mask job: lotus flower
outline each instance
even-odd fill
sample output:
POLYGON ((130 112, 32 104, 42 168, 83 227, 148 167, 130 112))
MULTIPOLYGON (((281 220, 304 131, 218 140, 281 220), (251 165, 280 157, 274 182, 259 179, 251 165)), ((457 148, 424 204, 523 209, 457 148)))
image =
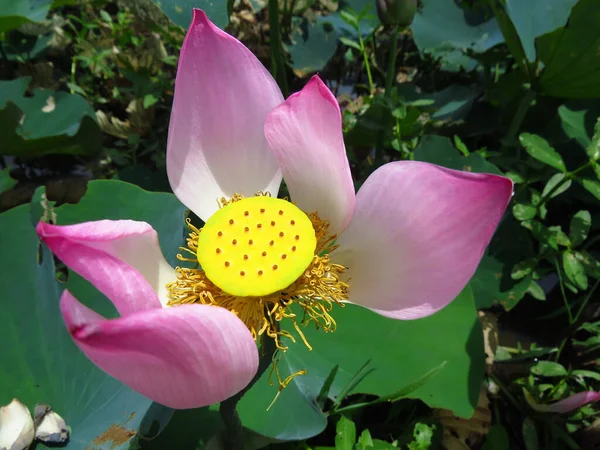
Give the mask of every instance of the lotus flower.
POLYGON ((300 91, 285 101, 273 78, 244 45, 212 24, 201 10, 196 10, 180 55, 167 149, 167 169, 171 187, 181 202, 206 222, 201 230, 191 225, 186 254, 180 258, 196 264, 196 268, 170 267, 161 253, 156 232, 147 222, 105 220, 66 226, 39 223, 37 233, 60 260, 103 292, 114 304, 121 317, 108 321, 79 302, 66 290, 61 299, 61 311, 74 342, 100 368, 147 397, 173 408, 199 407, 225 399, 244 388, 258 369, 257 339, 271 338, 285 351, 286 323, 303 335, 290 306, 294 303, 304 310, 306 318, 330 332, 335 329, 335 309, 351 302, 395 319, 415 319, 433 314, 455 298, 471 278, 512 194, 512 181, 500 176, 456 171, 420 162, 392 162, 381 167, 368 178, 356 195, 344 146, 340 110, 336 99, 317 75, 300 91), (283 175, 293 202, 276 198, 283 175))

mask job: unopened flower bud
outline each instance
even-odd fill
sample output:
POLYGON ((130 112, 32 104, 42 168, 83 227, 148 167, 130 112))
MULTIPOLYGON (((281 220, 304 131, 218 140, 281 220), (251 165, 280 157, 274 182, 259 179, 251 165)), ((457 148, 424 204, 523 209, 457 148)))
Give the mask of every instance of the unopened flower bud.
POLYGON ((25 450, 29 448, 34 438, 34 423, 30 412, 28 408, 15 398, 11 403, 0 408, 0 449, 15 450, 25 450))
POLYGON ((394 26, 395 25, 403 27, 409 26, 412 22, 417 10, 417 0, 376 0, 377 12, 382 24, 394 26))

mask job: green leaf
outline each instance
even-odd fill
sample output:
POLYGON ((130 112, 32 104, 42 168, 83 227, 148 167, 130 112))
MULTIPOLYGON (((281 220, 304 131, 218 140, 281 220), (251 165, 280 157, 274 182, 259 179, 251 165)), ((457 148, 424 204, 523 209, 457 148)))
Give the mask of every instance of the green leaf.
POLYGON ((100 12, 99 11, 101 17, 106 23, 111 24, 112 22, 112 18, 105 10, 101 9, 100 12))
MULTIPOLYGON (((594 134, 590 144, 586 149, 588 155, 592 161, 597 162, 600 158, 600 116, 596 121, 594 128, 594 134)), ((594 168, 597 176, 600 178, 599 171, 595 169, 597 169, 598 165, 595 165, 594 168)))
MULTIPOLYGON (((315 23, 295 16, 292 20, 291 44, 286 45, 291 58, 291 65, 295 70, 301 74, 308 74, 322 70, 334 54, 337 47, 337 36, 335 32, 327 32, 324 27, 320 22, 315 23)), ((353 46, 348 43, 346 45, 353 46)))
POLYGON ((330 372, 325 380, 321 389, 316 399, 316 402, 320 409, 323 409, 326 401, 329 396, 329 392, 332 384, 337 374, 340 365, 335 365, 330 372))
POLYGON ((519 137, 520 142, 530 156, 562 172, 566 172, 566 167, 562 158, 549 144, 546 140, 539 136, 528 133, 522 133, 519 137))
POLYGON ((581 183, 583 187, 597 199, 600 200, 600 181, 591 179, 578 179, 577 181, 581 183))
POLYGON ((563 253, 563 267, 566 275, 569 280, 574 284, 583 290, 587 289, 588 285, 588 281, 583 264, 579 260, 573 253, 567 251, 563 253))
POLYGON ((392 110, 392 116, 398 119, 403 120, 407 117, 407 106, 404 104, 402 104, 396 108, 392 110))
MULTIPOLYGON (((422 107, 431 106, 435 104, 437 102, 433 99, 422 98, 413 100, 409 101, 406 101, 405 104, 408 105, 416 107, 422 107)), ((454 137, 455 139, 455 143, 457 138, 460 139, 456 134, 454 137)), ((442 92, 443 91, 439 91, 436 93, 442 92)), ((437 93, 432 94, 434 95, 437 93)))
POLYGON ((456 71, 463 67, 471 70, 475 65, 474 60, 468 56, 468 52, 482 53, 502 42, 503 37, 495 18, 487 16, 482 10, 476 11, 462 8, 455 2, 443 0, 430 0, 423 3, 423 8, 415 17, 412 26, 412 30, 415 42, 420 52, 430 54, 435 58, 441 58, 442 67, 446 70, 456 71))
POLYGON ((570 224, 569 236, 571 243, 574 247, 579 245, 583 243, 587 237, 591 226, 591 214, 587 211, 578 211, 572 218, 570 224))
POLYGON ((360 26, 359 25, 358 17, 349 10, 340 10, 339 15, 340 13, 340 18, 346 23, 352 27, 352 28, 356 29, 360 26))
POLYGON ((526 450, 539 450, 539 440, 537 431, 535 423, 530 417, 526 417, 523 423, 522 430, 523 438, 525 445, 526 450))
POLYGON ((12 188, 17 182, 17 181, 11 178, 10 173, 10 169, 2 169, 4 170, 0 170, 0 193, 12 188))
POLYGON ((528 259, 521 262, 514 266, 511 275, 512 279, 517 280, 521 279, 528 275, 532 273, 532 272, 535 267, 535 259, 528 259))
POLYGON ((365 450, 370 447, 373 447, 373 441, 370 433, 368 429, 364 429, 360 436, 359 437, 357 443, 357 449, 360 450, 365 450))
POLYGON ((600 373, 588 370, 573 370, 571 373, 572 376, 580 377, 585 378, 589 378, 593 379, 597 381, 600 381, 600 373))
POLYGON ((529 70, 527 58, 522 42, 516 27, 508 12, 509 2, 504 3, 498 2, 490 2, 490 6, 492 10, 504 37, 507 47, 517 63, 521 68, 523 73, 529 78, 529 70))
POLYGON ((173 22, 183 28, 187 28, 191 22, 193 8, 197 8, 203 10, 212 22, 222 30, 229 24, 229 16, 227 6, 227 1, 219 0, 153 0, 169 18, 173 22))
POLYGON ((565 25, 569 16, 571 9, 577 2, 577 0, 529 0, 526 2, 519 0, 505 0, 506 11, 512 22, 519 36, 522 47, 529 61, 535 61, 536 57, 535 44, 535 39, 539 36, 552 31, 560 27, 565 25))
POLYGON ((516 221, 507 217, 500 225, 470 284, 472 286, 478 308, 488 308, 495 304, 501 304, 507 311, 516 306, 526 293, 531 281, 531 273, 520 280, 514 280, 511 275, 514 267, 517 263, 529 259, 533 256, 533 243, 530 233, 519 225, 516 221))
POLYGON ((535 280, 531 280, 531 282, 527 290, 527 294, 528 293, 533 297, 538 300, 542 301, 546 300, 546 295, 544 291, 540 285, 535 280))
POLYGON ((333 29, 337 35, 343 35, 358 39, 359 35, 363 37, 370 35, 380 23, 376 11, 375 4, 370 0, 341 0, 336 12, 326 15, 317 15, 316 20, 317 24, 321 25, 328 24, 328 27, 333 29), (366 16, 363 14, 360 18, 349 11, 366 12, 366 16))
POLYGON ((572 181, 569 179, 565 181, 566 174, 559 173, 554 175, 549 179, 544 188, 542 192, 542 198, 549 194, 549 198, 554 198, 563 193, 571 187, 572 181))
POLYGON ((588 119, 585 117, 589 115, 587 109, 576 109, 574 106, 571 110, 568 105, 561 105, 558 109, 558 115, 560 119, 562 128, 564 132, 569 138, 574 139, 583 147, 587 148, 591 142, 591 137, 589 132, 588 134, 587 123, 588 119))
POLYGON ((477 172, 501 174, 498 168, 477 153, 472 153, 467 157, 461 156, 453 145, 449 138, 435 135, 427 135, 422 138, 414 152, 414 160, 421 161, 437 164, 448 168, 473 172, 477 172))
POLYGON ((531 367, 531 373, 542 376, 549 377, 560 377, 568 375, 567 370, 560 364, 555 362, 549 361, 538 361, 535 365, 531 367))
MULTIPOLYGON (((245 426, 263 435, 280 439, 303 439, 320 433, 327 424, 326 415, 315 407, 315 400, 325 379, 335 364, 339 364, 339 370, 329 392, 333 400, 349 382, 352 376, 371 358, 370 370, 351 393, 364 393, 383 397, 394 393, 418 379, 446 360, 446 365, 437 374, 411 393, 408 397, 421 399, 429 405, 452 410, 461 417, 470 416, 476 406, 484 367, 482 333, 477 319, 471 291, 467 287, 451 304, 438 313, 426 318, 412 321, 400 321, 386 318, 366 309, 349 304, 332 312, 337 324, 335 333, 325 333, 310 326, 303 330, 309 343, 314 347, 310 353, 299 339, 282 356, 279 367, 282 377, 305 368, 307 375, 295 377, 283 391, 270 410, 266 411, 277 390, 269 385, 267 372, 240 401, 238 411, 245 426), (454 389, 446 389, 451 384, 454 389)), ((283 323, 285 329, 293 330, 293 326, 283 323)))
POLYGON ((583 265, 585 270, 588 275, 596 279, 600 279, 600 262, 598 261, 591 255, 587 252, 583 251, 577 251, 573 253, 579 262, 583 265))
POLYGON ((598 46, 600 42, 600 11, 596 0, 579 0, 573 8, 566 26, 538 38, 537 43, 538 56, 545 67, 541 77, 541 87, 546 94, 558 97, 575 98, 600 98, 600 85, 597 81, 600 75, 600 60, 597 56, 598 46))
POLYGON ((0 122, 4 124, 0 129, 0 140, 3 144, 3 154, 25 157, 59 153, 89 155, 97 153, 101 147, 101 132, 95 121, 95 113, 85 99, 78 95, 57 91, 34 89, 32 97, 24 97, 25 92, 29 83, 30 77, 24 77, 9 81, 0 81, 0 122))
POLYGON ((218 409, 218 404, 203 408, 184 410, 175 410, 171 419, 168 424, 161 433, 157 435, 158 431, 157 423, 150 433, 146 431, 138 442, 142 450, 158 450, 175 449, 179 450, 194 449, 206 449, 210 448, 207 444, 213 436, 224 428, 218 409))
POLYGON ((535 206, 524 204, 515 204, 512 209, 513 214, 516 219, 521 221, 533 219, 537 214, 537 209, 535 206))
POLYGON ((373 441, 373 445, 371 450, 398 450, 399 448, 394 441, 394 443, 392 443, 386 442, 378 439, 374 439, 373 441))
POLYGON ((359 51, 361 51, 360 44, 355 41, 351 39, 343 37, 340 37, 340 41, 345 45, 349 47, 351 47, 359 51))
POLYGON ((502 425, 497 423, 492 426, 489 430, 484 443, 481 450, 510 450, 510 440, 508 434, 506 430, 502 425))
POLYGON ((52 0, 0 0, 0 32, 5 32, 18 27, 24 24, 34 22, 40 22, 45 19, 51 6, 52 0))
POLYGON ((146 94, 143 99, 143 107, 144 109, 148 109, 152 106, 157 102, 158 102, 158 98, 151 94, 146 94))
POLYGON ((433 433, 435 429, 435 425, 429 425, 422 423, 416 423, 413 433, 414 440, 408 445, 408 450, 426 450, 430 449, 432 443, 433 433))
POLYGON ((458 135, 454 135, 454 144, 458 151, 459 150, 463 155, 463 156, 468 157, 469 155, 469 151, 467 147, 458 135))
POLYGON ((353 421, 344 416, 341 416, 336 426, 335 446, 336 450, 353 450, 356 439, 356 427, 353 421))
POLYGON ((552 226, 547 228, 549 232, 558 245, 568 247, 572 244, 571 243, 568 237, 562 230, 560 226, 552 226))
POLYGON ((543 244, 548 245, 553 249, 558 250, 558 244, 557 240, 555 236, 557 233, 553 232, 547 227, 540 222, 536 220, 532 220, 528 221, 524 221, 520 224, 526 228, 529 229, 536 240, 543 244))

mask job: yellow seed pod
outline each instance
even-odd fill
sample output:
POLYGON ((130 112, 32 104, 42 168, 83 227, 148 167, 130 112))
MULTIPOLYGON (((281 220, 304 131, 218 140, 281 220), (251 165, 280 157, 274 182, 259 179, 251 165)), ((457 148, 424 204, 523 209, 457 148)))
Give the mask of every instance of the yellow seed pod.
POLYGON ((309 218, 304 212, 288 201, 265 196, 258 196, 240 200, 226 205, 209 218, 199 235, 197 258, 207 277, 218 287, 231 295, 245 297, 255 297, 264 296, 284 289, 299 278, 312 261, 317 244, 315 231, 309 218))

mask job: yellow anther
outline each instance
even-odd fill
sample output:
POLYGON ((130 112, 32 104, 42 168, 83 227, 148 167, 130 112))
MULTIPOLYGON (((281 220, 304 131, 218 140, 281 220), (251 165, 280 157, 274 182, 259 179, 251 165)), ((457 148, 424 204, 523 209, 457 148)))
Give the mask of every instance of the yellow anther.
POLYGON ((197 245, 197 258, 208 279, 225 292, 235 296, 246 297, 258 297, 268 295, 284 289, 297 280, 312 262, 317 244, 317 237, 311 221, 307 215, 290 202, 266 196, 258 196, 239 200, 228 204, 217 211, 206 223, 199 234, 197 245), (291 249, 294 254, 284 253, 291 249), (267 253, 268 248, 276 250, 267 253), (297 242, 301 237, 301 245, 297 242))

